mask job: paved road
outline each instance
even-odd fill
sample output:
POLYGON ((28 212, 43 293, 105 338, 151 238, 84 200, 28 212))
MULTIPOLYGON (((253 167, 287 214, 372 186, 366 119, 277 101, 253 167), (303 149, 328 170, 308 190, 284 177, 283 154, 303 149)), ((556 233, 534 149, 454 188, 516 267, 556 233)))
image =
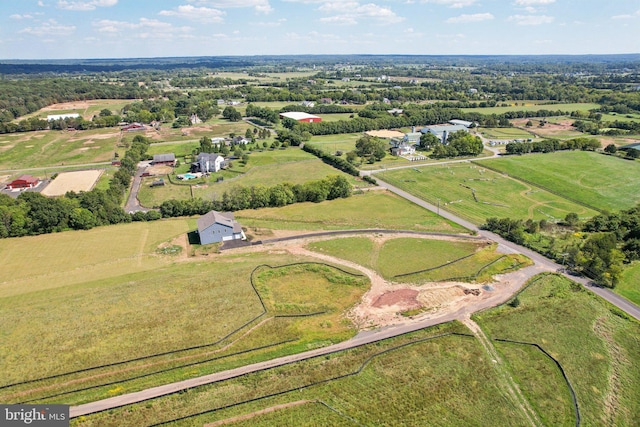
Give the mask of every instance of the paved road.
POLYGON ((149 165, 146 163, 140 163, 133 178, 131 190, 127 201, 124 208, 125 212, 130 213, 140 211, 147 212, 153 209, 151 209, 142 207, 137 197, 141 185, 142 179, 142 174, 149 165))

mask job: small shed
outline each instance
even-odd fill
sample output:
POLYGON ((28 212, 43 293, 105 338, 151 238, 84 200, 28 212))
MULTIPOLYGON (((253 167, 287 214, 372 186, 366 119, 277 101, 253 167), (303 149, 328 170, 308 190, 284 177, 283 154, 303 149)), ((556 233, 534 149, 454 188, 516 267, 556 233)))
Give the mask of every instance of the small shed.
POLYGON ((201 244, 208 244, 240 239, 245 240, 246 238, 241 226, 235 219, 234 214, 230 212, 224 213, 216 211, 211 211, 197 219, 198 232, 201 244))
POLYGON ((40 182, 39 178, 28 175, 22 175, 7 184, 7 189, 11 190, 14 189, 20 189, 33 188, 37 186, 40 182))

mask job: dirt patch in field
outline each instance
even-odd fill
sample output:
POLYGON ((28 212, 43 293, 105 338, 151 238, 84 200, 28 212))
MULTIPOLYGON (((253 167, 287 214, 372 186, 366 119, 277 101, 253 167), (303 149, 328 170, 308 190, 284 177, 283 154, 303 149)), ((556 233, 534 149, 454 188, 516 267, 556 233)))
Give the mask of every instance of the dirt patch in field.
POLYGON ((83 110, 87 109, 90 105, 97 105, 97 103, 92 103, 88 101, 74 101, 70 102, 55 104, 42 108, 41 111, 47 111, 70 110, 81 109, 83 110))
POLYGON ((366 132, 366 134, 374 137, 385 138, 403 137, 404 133, 398 131, 388 130, 379 130, 375 131, 370 131, 366 132))
POLYGON ((163 165, 160 165, 156 166, 152 166, 145 168, 145 172, 150 174, 151 175, 167 175, 171 173, 172 173, 173 169, 171 166, 163 165))
POLYGON ((69 191, 79 192, 82 191, 91 191, 104 171, 103 168, 99 170, 91 170, 67 172, 60 173, 42 192, 43 195, 48 196, 61 196, 65 194, 69 191))
POLYGON ((417 298, 420 293, 419 291, 412 289, 401 289, 399 290, 386 292, 375 299, 372 304, 373 307, 379 308, 387 306, 419 307, 420 303, 417 298))

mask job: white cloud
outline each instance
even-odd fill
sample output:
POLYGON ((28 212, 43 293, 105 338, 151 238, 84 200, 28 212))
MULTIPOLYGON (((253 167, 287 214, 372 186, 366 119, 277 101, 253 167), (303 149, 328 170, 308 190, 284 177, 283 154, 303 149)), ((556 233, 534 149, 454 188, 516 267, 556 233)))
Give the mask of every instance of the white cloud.
POLYGON ((153 19, 141 18, 137 23, 133 22, 108 20, 102 20, 96 21, 92 24, 98 32, 110 35, 121 35, 126 33, 129 37, 148 39, 152 38, 165 39, 170 39, 175 35, 183 36, 192 31, 192 27, 176 27, 169 23, 153 19))
POLYGON ((639 10, 632 14, 625 14, 612 16, 611 19, 631 19, 635 18, 640 17, 640 10, 639 10))
POLYGON ((273 9, 268 0, 187 0, 187 2, 202 6, 209 6, 217 8, 254 8, 256 12, 268 14, 272 12, 273 9))
POLYGON ((378 20, 379 22, 389 24, 401 22, 405 19, 398 16, 391 9, 371 3, 366 4, 362 4, 352 1, 343 2, 331 1, 329 2, 324 2, 317 10, 324 13, 333 14, 333 16, 321 18, 320 21, 326 23, 330 23, 346 25, 354 25, 358 23, 360 19, 366 19, 366 18, 378 20))
POLYGON ((72 25, 68 26, 62 25, 58 23, 55 20, 51 19, 36 27, 28 27, 23 29, 19 31, 19 33, 28 34, 39 36, 49 35, 58 36, 67 36, 75 33, 76 27, 72 25))
POLYGON ((527 6, 542 5, 546 5, 550 4, 555 3, 556 0, 515 0, 515 4, 521 6, 527 6))
POLYGON ((65 0, 58 0, 57 7, 61 9, 67 10, 78 11, 89 11, 94 10, 98 7, 110 7, 115 6, 118 2, 118 0, 71 0, 73 1, 65 0))
POLYGON ((223 22, 223 17, 226 13, 220 10, 204 7, 195 7, 191 5, 180 5, 177 9, 171 10, 163 10, 159 12, 159 15, 164 16, 175 16, 177 17, 195 21, 217 23, 223 22))
POLYGON ((14 14, 9 16, 10 19, 18 20, 27 19, 33 19, 33 16, 28 14, 24 14, 22 15, 18 14, 14 14))
POLYGON ((460 8, 470 6, 476 3, 477 0, 422 0, 421 3, 431 3, 443 5, 446 5, 452 8, 460 8))
POLYGON ((445 22, 450 24, 465 23, 479 22, 494 19, 494 16, 490 13, 479 13, 477 14, 463 14, 459 16, 448 18, 445 22))
POLYGON ((548 24, 554 21, 555 17, 544 15, 513 15, 508 18, 508 20, 514 22, 519 25, 537 25, 548 24))

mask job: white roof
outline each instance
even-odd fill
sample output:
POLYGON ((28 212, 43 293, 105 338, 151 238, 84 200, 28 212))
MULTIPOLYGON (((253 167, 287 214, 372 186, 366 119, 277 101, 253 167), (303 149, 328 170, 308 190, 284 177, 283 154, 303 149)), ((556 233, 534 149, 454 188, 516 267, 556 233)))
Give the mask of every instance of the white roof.
POLYGON ((287 112, 285 113, 280 113, 280 116, 288 118, 295 120, 312 119, 320 119, 320 117, 303 112, 287 112))
POLYGON ((469 121, 461 120, 457 119, 453 119, 448 122, 454 125, 461 125, 466 127, 468 128, 469 126, 470 128, 473 123, 469 121))
POLYGON ((80 117, 80 114, 76 113, 71 113, 67 114, 49 115, 47 117, 47 121, 64 119, 69 118, 76 118, 80 117))

